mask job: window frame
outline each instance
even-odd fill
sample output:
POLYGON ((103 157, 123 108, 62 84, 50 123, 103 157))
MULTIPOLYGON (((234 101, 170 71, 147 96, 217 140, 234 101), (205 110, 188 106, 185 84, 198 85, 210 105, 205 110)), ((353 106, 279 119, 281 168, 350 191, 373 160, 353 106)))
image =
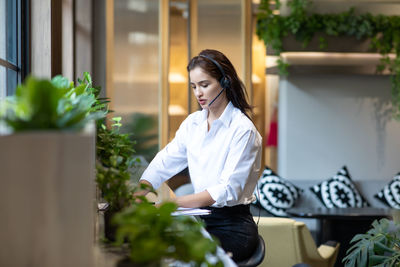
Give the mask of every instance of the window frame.
POLYGON ((6 12, 6 49, 5 58, 0 58, 0 66, 4 67, 6 71, 6 83, 6 88, 4 88, 6 96, 12 95, 15 91, 16 88, 9 88, 10 85, 9 80, 11 77, 9 70, 15 71, 17 74, 17 79, 16 83, 18 84, 24 81, 30 70, 29 54, 30 32, 30 7, 30 0, 11 0, 13 1, 6 0, 6 10, 7 12, 7 5, 11 2, 15 1, 16 5, 16 14, 14 14, 16 21, 14 30, 9 23, 9 14, 6 12), (16 35, 16 42, 17 46, 16 53, 16 59, 14 63, 7 59, 8 49, 7 40, 8 34, 11 29, 16 35))

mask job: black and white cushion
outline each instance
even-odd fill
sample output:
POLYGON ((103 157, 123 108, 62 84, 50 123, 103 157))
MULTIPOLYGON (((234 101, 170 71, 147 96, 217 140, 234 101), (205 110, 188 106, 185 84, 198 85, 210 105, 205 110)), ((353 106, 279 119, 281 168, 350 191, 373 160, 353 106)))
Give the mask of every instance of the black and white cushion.
POLYGON ((400 209, 400 171, 386 186, 376 194, 373 196, 376 198, 386 205, 387 206, 391 208, 398 209, 400 209))
POLYGON ((345 165, 341 170, 339 170, 337 174, 330 178, 310 188, 310 189, 318 198, 325 207, 330 208, 340 208, 359 207, 363 207, 370 206, 369 204, 356 188, 345 165))
POLYGON ((258 193, 256 188, 255 194, 257 199, 256 203, 262 206, 266 210, 270 213, 275 216, 287 216, 286 210, 294 206, 302 191, 302 190, 294 185, 288 181, 280 177, 270 169, 271 168, 266 167, 263 172, 262 176, 258 182, 258 193))

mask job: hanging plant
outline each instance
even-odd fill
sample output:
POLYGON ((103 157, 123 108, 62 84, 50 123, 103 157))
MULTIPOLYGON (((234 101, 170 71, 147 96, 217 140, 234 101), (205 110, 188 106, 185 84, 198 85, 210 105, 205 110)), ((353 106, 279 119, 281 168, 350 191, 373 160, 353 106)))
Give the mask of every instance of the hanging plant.
MULTIPOLYGON (((265 45, 271 47, 276 55, 280 55, 284 50, 282 40, 289 35, 293 35, 298 42, 302 43, 303 47, 307 47, 310 42, 316 35, 322 33, 328 36, 340 37, 347 36, 355 37, 358 40, 370 40, 370 50, 378 53, 382 56, 376 69, 378 74, 386 70, 390 72, 390 76, 392 87, 392 93, 393 113, 395 117, 400 120, 400 16, 374 15, 369 13, 357 14, 355 8, 351 8, 347 11, 335 14, 320 14, 311 12, 312 2, 309 0, 291 0, 286 3, 290 9, 290 13, 284 16, 279 14, 279 10, 281 6, 280 0, 275 0, 275 6, 272 7, 269 0, 261 0, 257 20, 257 27, 256 32, 259 38, 264 41, 265 45), (391 53, 395 54, 394 58, 388 57, 391 53)), ((281 57, 278 62, 279 75, 288 75, 288 65, 281 57)), ((327 46, 327 41, 325 37, 319 36, 319 48, 323 51, 327 46)))

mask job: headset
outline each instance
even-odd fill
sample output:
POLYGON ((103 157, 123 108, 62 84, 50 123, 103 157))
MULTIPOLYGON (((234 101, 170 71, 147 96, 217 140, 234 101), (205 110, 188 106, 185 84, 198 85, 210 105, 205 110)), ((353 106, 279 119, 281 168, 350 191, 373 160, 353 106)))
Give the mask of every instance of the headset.
POLYGON ((224 90, 230 87, 230 82, 225 73, 221 65, 215 60, 208 56, 204 55, 198 55, 201 57, 205 58, 209 60, 218 68, 222 75, 222 77, 219 82, 222 88, 222 89, 218 95, 208 104, 208 107, 210 107, 213 102, 221 95, 224 90))

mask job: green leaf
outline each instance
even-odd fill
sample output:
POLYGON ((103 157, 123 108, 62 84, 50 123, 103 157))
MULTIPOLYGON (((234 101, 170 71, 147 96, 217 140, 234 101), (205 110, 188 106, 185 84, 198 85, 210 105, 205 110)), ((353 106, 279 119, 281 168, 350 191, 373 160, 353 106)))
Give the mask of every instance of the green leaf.
POLYGON ((68 89, 73 88, 73 83, 68 80, 67 78, 60 75, 56 75, 58 76, 53 77, 51 81, 51 82, 56 88, 63 89, 68 89))
MULTIPOLYGON (((380 264, 381 264, 388 258, 387 256, 377 255, 371 255, 369 258, 369 262, 370 266, 374 266, 380 264)), ((366 266, 365 264, 364 266, 366 266)))
POLYGON ((97 104, 102 105, 104 103, 98 103, 93 92, 87 90, 87 84, 82 84, 74 88, 74 83, 59 75, 50 80, 44 79, 37 79, 33 77, 28 77, 25 81, 25 83, 18 86, 15 95, 7 99, 5 110, 2 110, 2 118, 15 132, 33 130, 80 130, 92 119, 104 119, 105 113, 92 112, 93 107, 97 104))
POLYGON ((375 241, 374 246, 374 250, 380 254, 382 254, 386 252, 392 253, 396 253, 396 251, 391 248, 388 247, 382 243, 378 241, 375 241))
POLYGON ((114 117, 111 119, 117 123, 119 123, 120 122, 122 118, 120 117, 114 117))
POLYGON ((90 74, 88 73, 90 72, 84 72, 84 77, 89 84, 92 84, 92 79, 90 74))

